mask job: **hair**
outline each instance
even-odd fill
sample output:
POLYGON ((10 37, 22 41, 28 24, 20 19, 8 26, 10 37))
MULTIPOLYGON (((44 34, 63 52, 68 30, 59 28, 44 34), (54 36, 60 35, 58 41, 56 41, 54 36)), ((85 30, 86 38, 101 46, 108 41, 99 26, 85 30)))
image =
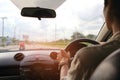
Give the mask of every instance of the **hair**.
POLYGON ((104 2, 105 8, 108 4, 108 0, 105 0, 104 2))
POLYGON ((105 8, 108 7, 108 15, 107 15, 110 20, 111 18, 111 21, 118 21, 116 22, 120 24, 120 0, 105 0, 104 3, 105 8))

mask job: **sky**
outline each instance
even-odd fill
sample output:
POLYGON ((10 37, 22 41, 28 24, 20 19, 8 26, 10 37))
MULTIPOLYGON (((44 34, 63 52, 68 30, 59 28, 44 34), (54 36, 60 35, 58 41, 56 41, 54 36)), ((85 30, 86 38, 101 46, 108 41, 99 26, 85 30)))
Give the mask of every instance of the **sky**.
MULTIPOLYGON (((4 36, 8 36, 13 37, 20 39, 22 39, 23 34, 24 35, 28 35, 30 40, 35 41, 50 41, 54 40, 63 39, 65 38, 70 39, 73 32, 77 31, 84 34, 85 35, 92 34, 97 35, 100 29, 104 22, 103 11, 103 1, 105 0, 67 0, 59 7, 56 10, 57 17, 53 19, 42 19, 41 21, 36 18, 26 18, 21 16, 20 14, 20 10, 9 0, 0 0, 0 18, 2 17, 6 17, 6 19, 4 21, 4 36)), ((2 23, 2 19, 0 19, 0 32, 2 32, 2 28, 3 24, 2 23)), ((0 37, 2 34, 3 33, 0 33, 0 37)))

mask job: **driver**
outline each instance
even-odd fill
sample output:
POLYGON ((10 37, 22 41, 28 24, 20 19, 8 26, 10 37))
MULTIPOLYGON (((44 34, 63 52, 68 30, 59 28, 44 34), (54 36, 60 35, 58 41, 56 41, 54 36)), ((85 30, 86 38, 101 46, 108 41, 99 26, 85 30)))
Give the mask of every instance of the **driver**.
POLYGON ((76 54, 71 64, 70 69, 69 67, 70 53, 65 51, 66 50, 61 50, 59 55, 57 57, 58 61, 59 59, 60 73, 60 80, 89 80, 90 77, 95 69, 99 63, 114 51, 118 49, 119 47, 120 49, 120 0, 104 0, 104 13, 106 24, 108 28, 108 29, 112 31, 113 35, 105 44, 97 45, 89 47, 86 47, 79 50, 76 54))

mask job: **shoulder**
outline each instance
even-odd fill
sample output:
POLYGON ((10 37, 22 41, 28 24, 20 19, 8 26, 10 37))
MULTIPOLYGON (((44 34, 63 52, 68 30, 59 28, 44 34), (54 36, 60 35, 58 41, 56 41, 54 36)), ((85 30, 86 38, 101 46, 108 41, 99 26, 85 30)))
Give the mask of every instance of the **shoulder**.
POLYGON ((119 41, 112 41, 108 42, 104 43, 106 44, 92 46, 88 47, 85 47, 81 49, 76 53, 75 58, 79 59, 80 60, 87 60, 85 59, 90 60, 95 60, 102 59, 118 48, 120 47, 120 45, 118 45, 119 43, 119 41))
POLYGON ((87 60, 90 60, 94 58, 97 58, 95 57, 99 55, 104 52, 103 51, 103 50, 101 45, 96 45, 98 46, 85 47, 81 49, 76 53, 75 58, 81 60, 85 60, 83 61, 87 60))
POLYGON ((96 46, 85 47, 79 50, 76 55, 78 56, 85 55, 93 54, 97 52, 102 50, 102 46, 100 45, 94 45, 96 46))

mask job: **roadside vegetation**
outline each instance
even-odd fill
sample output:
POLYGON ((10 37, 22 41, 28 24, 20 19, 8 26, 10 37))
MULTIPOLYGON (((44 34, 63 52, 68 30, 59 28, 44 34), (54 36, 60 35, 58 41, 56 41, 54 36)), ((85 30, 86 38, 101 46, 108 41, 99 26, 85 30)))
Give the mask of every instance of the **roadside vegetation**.
POLYGON ((71 39, 63 39, 65 40, 62 39, 50 42, 40 42, 40 45, 44 45, 52 47, 63 48, 64 48, 72 41, 73 41, 77 39, 84 38, 95 40, 96 36, 97 35, 89 34, 86 36, 81 33, 77 32, 74 32, 72 36, 71 35, 71 39))
POLYGON ((43 45, 52 47, 59 48, 65 48, 65 46, 67 46, 70 42, 70 40, 57 40, 59 41, 46 42, 41 42, 38 44, 43 45))

